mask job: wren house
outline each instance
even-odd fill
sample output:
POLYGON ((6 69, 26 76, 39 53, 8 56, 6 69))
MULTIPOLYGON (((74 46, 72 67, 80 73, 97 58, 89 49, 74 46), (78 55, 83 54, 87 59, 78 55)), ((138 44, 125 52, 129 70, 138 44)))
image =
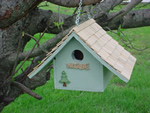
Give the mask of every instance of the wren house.
POLYGON ((76 26, 70 31, 68 35, 67 35, 53 48, 51 52, 48 53, 46 58, 37 66, 34 69, 27 77, 31 78, 34 76, 44 68, 49 65, 52 60, 53 60, 54 74, 54 79, 55 87, 56 89, 77 90, 86 91, 103 92, 107 85, 113 75, 113 74, 117 76, 122 80, 126 82, 128 82, 130 78, 136 59, 127 51, 115 41, 112 37, 107 34, 105 30, 104 30, 92 19, 89 20, 83 23, 78 26, 76 26))

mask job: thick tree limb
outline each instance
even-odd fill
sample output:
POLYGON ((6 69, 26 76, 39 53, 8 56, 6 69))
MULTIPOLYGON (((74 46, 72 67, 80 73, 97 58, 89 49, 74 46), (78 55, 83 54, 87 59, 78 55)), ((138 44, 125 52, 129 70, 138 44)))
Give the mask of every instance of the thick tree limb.
POLYGON ((41 100, 43 98, 37 94, 22 84, 18 82, 14 81, 13 83, 12 81, 12 85, 13 85, 21 89, 22 90, 26 93, 39 100, 41 100))
POLYGON ((91 10, 91 15, 92 13, 95 19, 101 17, 99 16, 104 15, 104 13, 107 13, 111 10, 116 6, 120 4, 120 2, 121 4, 123 0, 104 0, 104 1, 97 5, 91 10), (94 11, 94 15, 93 13, 94 11))
MULTIPOLYGON (((122 23, 122 28, 128 28, 133 27, 146 26, 150 25, 150 20, 149 22, 150 15, 150 11, 148 10, 135 10, 137 11, 132 11, 125 16, 121 19, 122 23), (137 17, 139 18, 136 18, 137 17)), ((38 15, 34 15, 33 21, 31 18, 30 21, 30 22, 32 26, 28 25, 30 26, 29 29, 27 28, 30 33, 31 31, 29 30, 33 30, 36 25, 33 24, 36 23, 35 24, 39 23, 38 26, 37 28, 36 26, 36 31, 38 32, 42 31, 45 27, 46 23, 47 24, 53 25, 51 24, 57 20, 55 20, 58 16, 58 14, 56 13, 52 13, 51 15, 51 12, 39 10, 42 13, 38 13, 38 15), (40 18, 38 17, 43 18, 48 12, 51 16, 52 17, 47 16, 43 19, 47 21, 41 21, 41 19, 37 19, 39 20, 35 21, 35 18, 40 18), (39 21, 41 22, 36 22, 39 21), (52 21, 49 21, 50 20, 52 21)), ((57 36, 43 44, 40 47, 47 49, 49 49, 53 48, 56 44, 57 43, 66 35, 69 30, 69 29, 68 28, 74 25, 75 17, 76 16, 69 16, 71 17, 66 16, 69 17, 64 20, 64 23, 63 28, 68 30, 65 31, 57 35, 57 36)), ((116 14, 114 13, 110 13, 110 14, 105 16, 107 17, 101 21, 101 18, 98 16, 95 18, 98 24, 100 24, 102 26, 106 26, 106 25, 112 29, 117 29, 120 24, 120 23, 113 24, 109 25, 109 23, 112 21, 107 21, 107 18, 110 18, 114 16, 116 14)), ((37 56, 43 53, 43 52, 40 48, 36 48, 31 54, 29 57, 29 58, 37 56)), ((61 30, 54 26, 52 26, 49 28, 49 32, 56 33, 62 32, 61 31, 61 30)), ((19 54, 19 61, 22 61, 25 57, 30 51, 28 51, 19 54)), ((13 53, 9 58, 10 62, 13 63, 14 61, 15 52, 13 56, 13 53)), ((116 2, 112 0, 111 4, 112 3, 114 3, 108 7, 111 9, 113 4, 114 7, 114 4, 118 4, 122 1, 116 2)), ((86 21, 87 19, 86 15, 82 15, 81 17, 81 21, 86 21)), ((104 6, 102 3, 103 7, 101 7, 102 10, 104 6)), ((106 0, 105 2, 110 2, 106 0)), ((64 17, 65 18, 65 15, 63 15, 64 17)))
POLYGON ((124 1, 122 0, 105 0, 100 4, 98 5, 101 5, 97 7, 100 7, 105 13, 111 11, 109 10, 113 10, 114 7, 122 3, 124 1))
MULTIPOLYGON (((26 15, 40 3, 44 0, 27 0, 29 1, 25 0, 21 1, 20 0, 10 1, 8 6, 8 1, 6 0, 7 1, 2 0, 4 1, 0 1, 0 3, 2 7, 0 7, 0 29, 3 29, 10 26, 11 25, 22 18, 26 15)), ((58 5, 61 5, 67 7, 77 7, 79 3, 79 1, 77 0, 64 0, 66 1, 58 0, 46 0, 52 3, 54 3, 58 5)), ((83 5, 85 5, 97 3, 101 1, 102 0, 83 0, 83 5)))
MULTIPOLYGON (((145 26, 149 26, 150 24, 150 9, 144 9, 142 10, 135 10, 131 11, 125 16, 118 22, 114 24, 109 24, 109 20, 108 22, 107 19, 106 19, 102 21, 98 21, 101 19, 97 18, 96 19, 97 23, 104 27, 106 26, 112 29, 118 29, 118 28, 122 23, 122 28, 132 28, 145 26), (121 24, 120 22, 121 20, 121 24)), ((73 17, 66 18, 64 21, 64 25, 66 30, 62 32, 58 28, 54 27, 54 28, 52 27, 49 32, 54 32, 55 29, 55 33, 57 33, 61 32, 61 33, 57 35, 53 38, 44 43, 45 44, 40 45, 40 47, 33 50, 33 51, 29 56, 29 58, 38 56, 39 55, 43 53, 43 52, 40 48, 42 48, 49 50, 53 48, 61 39, 62 38, 68 33, 70 29, 66 29, 69 27, 74 25, 74 23, 75 17, 71 16, 73 17), (71 20, 73 21, 70 22, 70 20, 71 20), (69 22, 69 25, 68 23, 69 22)), ((20 53, 19 56, 19 61, 22 61, 25 57, 30 51, 25 51, 27 52, 20 53)), ((16 52, 9 57, 10 63, 14 64, 14 59, 16 52)), ((41 26, 42 28, 42 25, 44 30, 45 27, 43 26, 44 25, 48 22, 46 20, 45 23, 40 23, 42 24, 38 26, 40 26, 38 30, 37 28, 37 31, 42 30, 41 26)), ((109 18, 114 17, 115 13, 111 13, 107 15, 106 14, 107 18, 109 18)), ((87 20, 87 17, 81 17, 83 22, 87 20)), ((44 15, 45 15, 43 10, 43 13, 40 13, 44 15)), ((32 30, 32 27, 29 28, 32 30)), ((47 13, 47 12, 48 11, 44 12, 47 13)), ((33 26, 35 25, 33 24, 32 24, 33 26)), ((55 18, 54 15, 53 17, 55 18)), ((40 17, 42 17, 41 15, 40 17)), ((52 20, 54 19, 50 19, 52 20)), ((50 21, 52 22, 54 21, 50 21)))
MULTIPOLYGON (((78 7, 79 5, 79 0, 45 0, 47 1, 61 6, 70 7, 78 7)), ((83 5, 88 5, 98 3, 100 3, 101 0, 82 0, 83 5)))
POLYGON ((124 16, 122 25, 124 29, 125 28, 134 28, 139 27, 150 26, 150 9, 145 9, 141 10, 134 10, 129 13, 125 16, 124 16))
POLYGON ((116 16, 115 14, 114 17, 109 19, 110 22, 111 20, 110 24, 111 24, 115 23, 119 20, 125 15, 133 8, 141 2, 143 0, 135 0, 137 1, 133 0, 128 4, 121 10, 117 13, 116 12, 116 16))
POLYGON ((95 19, 97 23, 101 25, 102 27, 107 26, 109 25, 107 24, 111 21, 108 21, 108 15, 109 11, 113 9, 113 8, 121 3, 122 3, 123 0, 105 0, 100 4, 96 5, 91 11, 91 14, 93 14, 93 18, 95 19))
MULTIPOLYGON (((110 27, 112 29, 118 29, 118 28, 120 24, 122 28, 127 28, 125 29, 130 28, 135 28, 139 27, 150 26, 150 18, 149 20, 150 16, 150 9, 143 9, 141 10, 135 10, 131 11, 126 15, 119 20, 119 21, 114 24, 109 24, 108 27, 110 27)), ((109 16, 111 19, 111 16, 114 17, 115 13, 111 13, 109 16)))
MULTIPOLYGON (((69 29, 68 29, 60 33, 53 38, 44 43, 45 44, 40 45, 40 47, 33 50, 32 53, 31 52, 31 50, 21 53, 20 53, 18 57, 19 61, 22 61, 25 57, 26 59, 27 54, 29 59, 30 58, 35 57, 43 53, 43 50, 39 49, 42 48, 49 49, 49 50, 53 48, 63 37, 67 35, 71 28, 69 29), (29 55, 30 52, 31 54, 29 55)), ((14 61, 14 57, 16 53, 13 55, 13 54, 9 57, 10 63, 13 63, 14 61)))
POLYGON ((2 7, 0 7, 0 28, 4 28, 8 27, 25 16, 27 14, 38 5, 38 4, 42 2, 42 0, 27 0, 29 1, 25 0, 22 1, 18 0, 10 1, 8 5, 8 0, 4 1, 4 0, 1 1, 0 2, 0 3, 2 7))

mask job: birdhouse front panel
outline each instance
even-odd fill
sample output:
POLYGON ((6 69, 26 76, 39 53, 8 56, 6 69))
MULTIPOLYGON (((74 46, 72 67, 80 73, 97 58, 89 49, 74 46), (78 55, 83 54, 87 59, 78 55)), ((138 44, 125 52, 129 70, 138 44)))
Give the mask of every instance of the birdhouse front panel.
POLYGON ((53 61, 54 61, 54 70, 55 88, 58 89, 76 90, 89 91, 102 91, 104 90, 103 79, 103 65, 99 62, 74 38, 72 38, 68 43, 56 56, 53 61))

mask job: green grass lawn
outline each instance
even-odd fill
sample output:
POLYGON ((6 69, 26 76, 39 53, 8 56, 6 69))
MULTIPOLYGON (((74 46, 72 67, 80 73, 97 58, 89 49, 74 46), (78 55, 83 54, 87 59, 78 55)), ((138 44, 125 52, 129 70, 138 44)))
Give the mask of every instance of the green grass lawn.
MULTIPOLYGON (((43 99, 39 101, 30 96, 26 94, 24 94, 20 96, 13 102, 7 106, 3 109, 2 113, 150 113, 150 43, 149 45, 150 39, 150 27, 141 27, 143 28, 129 29, 125 30, 124 33, 129 39, 133 40, 133 45, 138 48, 142 48, 146 47, 148 48, 144 51, 137 51, 132 49, 126 48, 129 51, 137 58, 137 61, 132 74, 130 81, 127 83, 124 82, 114 75, 104 92, 88 92, 76 91, 60 90, 54 89, 54 84, 53 69, 51 72, 51 78, 46 84, 38 88, 34 91, 43 97, 43 99)), ((124 45, 117 36, 112 33, 108 32, 114 39, 116 39, 123 47, 124 45)), ((53 36, 55 36, 51 34, 46 34, 43 39, 42 43, 53 36)), ((31 41, 26 48, 26 50, 30 49, 30 45, 34 43, 36 43, 31 41)), ((34 37, 38 37, 39 34, 38 34, 34 37)))
MULTIPOLYGON (((58 12, 58 6, 54 4, 48 3, 47 2, 47 6, 45 2, 44 2, 40 4, 39 7, 40 8, 46 10, 52 10, 54 12, 58 12)), ((76 8, 70 8, 62 7, 61 5, 60 9, 60 13, 63 14, 72 15, 75 9, 76 8)))

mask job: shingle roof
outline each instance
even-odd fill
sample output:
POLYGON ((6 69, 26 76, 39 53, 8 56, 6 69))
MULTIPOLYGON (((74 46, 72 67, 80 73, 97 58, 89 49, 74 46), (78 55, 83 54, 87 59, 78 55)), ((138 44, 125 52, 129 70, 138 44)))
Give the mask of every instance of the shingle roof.
POLYGON ((121 46, 119 45, 117 41, 115 41, 112 37, 107 34, 105 30, 103 30, 101 26, 98 25, 95 21, 96 20, 91 19, 83 23, 78 26, 76 26, 71 30, 69 34, 64 37, 52 50, 52 51, 48 53, 46 58, 37 66, 33 69, 35 70, 47 59, 52 55, 55 50, 67 39, 72 32, 75 32, 90 48, 106 62, 118 72, 127 79, 129 80, 135 63, 136 62, 136 58, 134 57, 127 51, 121 46))
POLYGON ((90 20, 85 22, 80 25, 73 28, 74 32, 76 32, 83 41, 92 49, 105 61, 115 69, 122 75, 128 79, 129 81, 135 62, 136 62, 136 58, 134 57, 127 51, 121 46, 119 45, 117 41, 115 41, 112 37, 107 34, 105 30, 102 29, 95 21, 96 20, 91 19, 90 20))

